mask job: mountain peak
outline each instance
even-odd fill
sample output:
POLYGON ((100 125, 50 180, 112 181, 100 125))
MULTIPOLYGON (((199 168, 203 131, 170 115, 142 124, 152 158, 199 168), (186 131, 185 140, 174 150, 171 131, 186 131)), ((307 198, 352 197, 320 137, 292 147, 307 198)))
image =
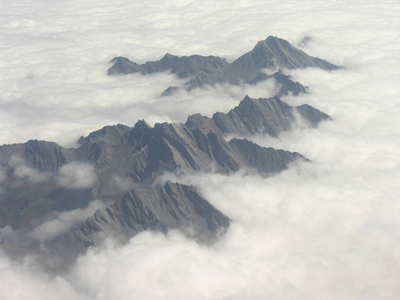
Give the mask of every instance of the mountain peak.
POLYGON ((138 120, 134 126, 134 128, 143 130, 144 129, 148 129, 152 127, 144 120, 138 120))
POLYGON ((279 38, 275 36, 269 36, 262 42, 266 42, 264 43, 271 45, 280 43, 278 44, 288 45, 286 46, 291 46, 289 42, 283 39, 279 38))
POLYGON ((283 40, 279 38, 274 36, 269 36, 264 40, 267 42, 268 42, 279 40, 283 40))
POLYGON ((329 70, 334 70, 339 68, 339 67, 321 59, 309 56, 301 50, 294 47, 286 40, 272 36, 270 36, 266 39, 258 42, 254 48, 249 52, 243 55, 235 61, 234 60, 233 65, 240 66, 243 68, 260 70, 258 69, 267 69, 282 68, 291 69, 313 67, 329 70))

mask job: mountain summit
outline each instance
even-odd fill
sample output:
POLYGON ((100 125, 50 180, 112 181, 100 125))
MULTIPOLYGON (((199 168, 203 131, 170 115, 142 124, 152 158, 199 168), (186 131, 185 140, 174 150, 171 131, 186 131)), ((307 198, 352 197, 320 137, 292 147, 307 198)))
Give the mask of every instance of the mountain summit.
POLYGON ((339 67, 321 59, 312 57, 308 55, 301 50, 295 48, 286 40, 271 36, 263 41, 258 42, 254 48, 249 52, 243 55, 232 63, 235 69, 248 68, 256 70, 268 68, 267 69, 281 68, 292 69, 312 67, 331 71, 339 68, 339 67))

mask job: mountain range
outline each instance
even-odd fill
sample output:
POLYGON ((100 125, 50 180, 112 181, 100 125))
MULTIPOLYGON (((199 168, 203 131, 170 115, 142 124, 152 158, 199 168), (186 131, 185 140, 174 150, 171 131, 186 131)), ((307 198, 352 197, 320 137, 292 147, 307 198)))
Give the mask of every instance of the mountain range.
MULTIPOLYGON (((168 123, 158 123, 151 127, 144 120, 140 120, 132 127, 121 125, 106 126, 78 140, 79 147, 67 149, 53 142, 32 140, 25 143, 0 146, 0 165, 5 174, 0 197, 0 227, 10 226, 24 238, 17 241, 0 236, 0 247, 6 251, 28 251, 42 252, 71 261, 90 246, 98 246, 107 235, 125 242, 140 231, 151 230, 165 232, 171 229, 179 229, 189 236, 203 243, 211 242, 230 225, 231 220, 206 201, 196 187, 170 182, 163 183, 158 179, 168 172, 177 178, 201 172, 231 174, 240 170, 246 173, 257 173, 263 176, 271 176, 285 169, 296 160, 310 161, 297 152, 262 147, 246 139, 258 134, 276 137, 282 132, 290 130, 298 122, 316 128, 321 121, 331 119, 328 115, 306 104, 295 107, 287 104, 278 97, 254 99, 246 96, 238 105, 227 113, 218 112, 209 117, 198 114, 190 116, 184 124, 168 123), (84 208, 95 199, 112 203, 107 208, 98 210, 82 224, 43 240, 34 239, 30 232, 51 217, 54 212, 65 212, 84 208)), ((159 61, 139 65, 124 58, 115 58, 113 67, 108 70, 109 75, 137 72, 144 74, 169 71, 181 78, 190 78, 185 87, 189 89, 215 83, 228 82, 234 84, 255 82, 266 79, 264 69, 285 69, 312 67, 334 70, 338 67, 318 58, 313 58, 291 46, 288 42, 274 37, 270 37, 263 41, 259 42, 253 50, 229 64, 223 59, 211 56, 176 57, 168 54, 159 61)), ((279 94, 293 84, 287 76, 279 71, 270 76, 286 78, 279 94)))

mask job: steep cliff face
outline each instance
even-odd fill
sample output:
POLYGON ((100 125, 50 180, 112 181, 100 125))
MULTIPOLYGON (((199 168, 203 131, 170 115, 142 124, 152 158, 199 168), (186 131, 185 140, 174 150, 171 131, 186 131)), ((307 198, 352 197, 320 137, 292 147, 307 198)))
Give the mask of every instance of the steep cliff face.
MULTIPOLYGON (((222 136, 228 134, 248 137, 257 133, 268 134, 275 137, 281 132, 290 129, 296 118, 296 114, 301 115, 312 126, 317 126, 319 122, 330 117, 325 114, 309 106, 291 107, 276 97, 267 99, 253 99, 246 96, 241 103, 227 114, 217 113, 211 118, 196 115, 190 116, 185 124, 156 124, 153 129, 144 121, 137 122, 133 128, 118 126, 114 128, 108 127, 81 139, 82 146, 76 150, 77 157, 82 160, 88 160, 96 165, 100 182, 108 180, 111 173, 129 177, 136 182, 148 182, 164 172, 183 173, 195 171, 206 171, 212 169, 217 172, 228 173, 249 166, 248 162, 222 136)), ((270 173, 266 168, 263 172, 270 173)))
MULTIPOLYGON (((174 55, 166 54, 161 60, 157 61, 147 62, 141 65, 131 61, 123 57, 117 57, 112 60, 113 65, 108 71, 108 75, 126 74, 133 73, 150 74, 158 72, 170 72, 177 75, 180 78, 190 78, 185 84, 185 89, 190 90, 194 88, 226 82, 236 85, 243 83, 254 84, 272 78, 281 86, 277 92, 277 96, 282 96, 291 93, 295 95, 307 92, 306 88, 299 83, 291 80, 289 76, 285 75, 280 71, 267 74, 264 70, 289 69, 312 67, 328 70, 334 70, 340 68, 322 59, 311 57, 302 51, 295 48, 285 40, 270 36, 266 40, 258 42, 256 46, 249 52, 240 57, 232 63, 227 63, 225 59, 213 56, 206 57, 197 55, 179 57, 174 55)), ((162 95, 170 95, 176 91, 179 87, 169 87, 162 95)))
POLYGON ((22 160, 21 163, 27 164, 40 171, 55 171, 64 164, 75 159, 74 150, 70 149, 66 149, 53 142, 33 140, 27 141, 29 142, 19 144, 5 145, 0 146, 0 164, 9 164, 12 158, 15 157, 22 160))
POLYGON ((309 56, 301 50, 298 50, 285 40, 271 36, 270 35, 266 40, 258 42, 254 48, 249 52, 243 55, 233 62, 232 65, 233 72, 239 69, 244 79, 248 76, 251 77, 255 70, 266 69, 284 68, 289 69, 305 68, 309 67, 320 68, 326 70, 337 70, 339 67, 321 59, 309 56))
POLYGON ((230 220, 205 200, 193 186, 188 186, 167 181, 164 186, 157 188, 136 188, 130 191, 114 204, 105 209, 96 211, 94 215, 86 220, 78 229, 58 237, 45 243, 45 248, 53 254, 69 259, 74 259, 78 254, 83 252, 90 246, 99 245, 107 236, 111 236, 123 242, 141 231, 150 230, 165 232, 172 229, 179 229, 187 235, 204 242, 210 242, 217 236, 220 231, 224 231, 229 226, 230 220))
MULTIPOLYGON (((114 145, 113 152, 109 155, 107 167, 101 161, 100 168, 105 175, 111 168, 120 175, 128 176, 136 182, 150 183, 165 171, 178 174, 186 174, 198 171, 224 173, 228 174, 243 169, 253 168, 254 165, 250 163, 238 146, 234 147, 219 134, 211 130, 203 130, 203 128, 196 128, 190 129, 184 125, 166 123, 156 124, 153 129, 141 120, 128 132, 122 137, 120 143, 114 145), (120 154, 127 149, 125 157, 120 154)), ((259 169, 260 174, 267 174, 280 171, 286 168, 286 165, 279 170, 275 169, 271 170, 260 160, 257 165, 265 167, 259 169)), ((104 157, 103 153, 99 151, 99 157, 104 157)), ((260 147, 260 151, 266 151, 265 148, 260 147)), ((302 156, 293 156, 292 160, 302 156)), ((250 143, 244 139, 243 144, 250 143)), ((99 165, 98 159, 93 162, 99 165)), ((103 178, 101 173, 98 178, 103 178)), ((278 156, 273 159, 280 159, 278 156)))

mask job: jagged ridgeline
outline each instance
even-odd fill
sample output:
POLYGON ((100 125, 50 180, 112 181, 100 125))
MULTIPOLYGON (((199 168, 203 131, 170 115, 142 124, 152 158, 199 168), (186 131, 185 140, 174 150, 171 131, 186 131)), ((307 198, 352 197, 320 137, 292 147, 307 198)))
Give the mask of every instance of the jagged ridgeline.
MULTIPOLYGON (((290 77, 284 74, 281 69, 291 69, 312 67, 324 69, 329 71, 341 68, 322 59, 312 57, 294 47, 288 42, 280 38, 269 36, 266 40, 258 42, 254 48, 231 63, 229 63, 223 58, 212 56, 205 56, 195 55, 178 57, 167 53, 161 60, 137 64, 124 57, 116 57, 112 59, 113 65, 108 71, 108 75, 126 74, 133 73, 150 74, 160 72, 169 72, 176 75, 182 79, 189 79, 185 84, 184 89, 189 90, 207 85, 211 85, 227 82, 231 84, 238 85, 242 83, 254 84, 271 78, 275 79, 280 88, 277 92, 277 96, 281 97, 290 93, 296 95, 307 92, 307 89, 299 83, 291 80, 290 77), (266 70, 278 70, 267 75, 266 70)), ((169 87, 163 93, 164 96, 170 95, 180 87, 169 87)))
MULTIPOLYGON (((247 96, 238 105, 227 113, 215 113, 211 118, 197 114, 189 116, 185 124, 165 123, 150 126, 143 120, 137 122, 133 128, 123 125, 107 126, 79 139, 79 148, 66 149, 52 142, 32 140, 25 143, 0 146, 0 170, 5 174, 0 195, 0 227, 10 226, 29 237, 29 230, 40 224, 56 211, 61 212, 85 207, 94 199, 114 201, 108 208, 98 211, 81 225, 66 233, 44 241, 41 246, 33 239, 31 243, 13 244, 0 236, 0 247, 4 250, 10 249, 14 252, 45 248, 48 252, 60 257, 72 259, 92 245, 98 245, 105 236, 111 235, 125 241, 142 230, 154 230, 165 232, 169 229, 179 229, 189 236, 208 243, 229 226, 230 220, 211 205, 198 193, 197 188, 169 182, 162 186, 157 185, 158 178, 167 172, 178 177, 200 172, 231 174, 240 170, 265 176, 270 176, 283 170, 296 160, 308 160, 299 153, 259 146, 246 138, 258 133, 276 137, 281 132, 289 130, 297 120, 314 128, 323 120, 329 119, 328 115, 308 105, 290 106, 277 97, 254 99, 247 96), (70 174, 80 176, 78 182, 70 174)), ((223 82, 237 84, 241 82, 254 83, 272 76, 283 85, 279 93, 291 92, 295 94, 306 91, 299 83, 295 83, 279 71, 270 75, 264 74, 263 69, 317 67, 333 71, 339 67, 317 58, 313 58, 291 46, 287 41, 271 37, 258 43, 254 49, 230 64, 221 58, 196 56, 182 57, 167 55, 160 61, 139 65, 122 58, 116 58, 109 74, 138 72, 146 74, 168 70, 182 78, 191 78, 186 84, 187 89, 223 82)))
POLYGON ((214 172, 228 174, 241 170, 269 175, 282 171, 293 161, 302 158, 301 154, 261 147, 246 139, 234 139, 227 141, 224 135, 250 136, 256 133, 267 134, 275 136, 281 132, 289 129, 298 116, 314 126, 329 116, 309 106, 291 107, 276 97, 267 99, 253 99, 246 96, 238 106, 226 114, 217 113, 211 118, 195 115, 188 117, 186 124, 162 123, 151 127, 144 121, 139 121, 133 128, 123 125, 107 126, 79 140, 80 147, 73 149, 66 149, 52 142, 31 140, 24 144, 4 145, 0 147, 0 162, 7 170, 7 178, 0 201, 0 227, 10 225, 16 228, 25 228, 31 226, 53 211, 64 211, 85 207, 92 199, 120 199, 126 190, 119 185, 118 179, 128 179, 133 183, 149 187, 162 173, 169 172, 178 176, 195 172, 214 172), (72 164, 78 167, 82 164, 90 164, 96 177, 93 186, 67 187, 59 184, 57 177, 63 167, 72 164), (38 172, 34 180, 28 176, 20 176, 17 168, 38 172), (21 163, 15 167, 15 157, 21 163), (40 175, 46 175, 39 181, 40 175))
POLYGON ((127 193, 118 201, 106 209, 96 211, 94 215, 88 219, 77 229, 48 241, 44 245, 50 253, 60 255, 65 259, 70 260, 86 250, 90 246, 96 246, 100 245, 105 236, 112 236, 122 243, 139 232, 149 230, 165 232, 172 229, 180 229, 188 236, 207 243, 213 240, 229 226, 230 219, 217 210, 204 199, 193 186, 184 185, 167 181, 164 186, 156 188, 136 188, 127 193))

